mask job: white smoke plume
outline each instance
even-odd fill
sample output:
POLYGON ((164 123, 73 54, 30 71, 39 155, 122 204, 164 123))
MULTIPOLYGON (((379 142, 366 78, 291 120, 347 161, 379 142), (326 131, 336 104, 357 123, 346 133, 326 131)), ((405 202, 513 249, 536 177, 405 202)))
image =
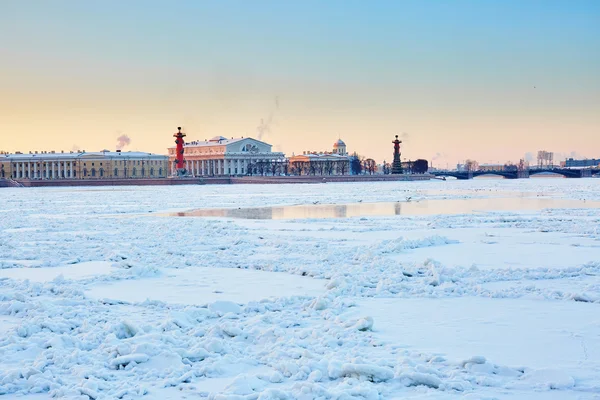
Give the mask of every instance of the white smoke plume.
POLYGON ((261 119, 259 126, 257 128, 257 134, 258 132, 257 139, 262 141, 263 136, 272 132, 271 127, 274 122, 274 118, 279 109, 280 105, 279 97, 277 95, 274 100, 275 106, 275 110, 271 111, 266 119, 261 119))
POLYGON ((117 150, 121 150, 125 147, 131 143, 131 140, 127 135, 123 134, 124 135, 120 135, 117 139, 117 147, 116 145, 117 150))

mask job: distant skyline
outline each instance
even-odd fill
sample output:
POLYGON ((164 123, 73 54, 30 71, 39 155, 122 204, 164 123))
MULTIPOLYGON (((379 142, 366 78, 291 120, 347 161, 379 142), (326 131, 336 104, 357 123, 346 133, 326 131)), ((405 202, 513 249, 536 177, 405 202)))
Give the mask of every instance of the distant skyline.
POLYGON ((329 150, 340 136, 349 150, 380 161, 391 161, 395 134, 403 139, 403 158, 426 158, 438 166, 453 165, 470 157, 484 163, 516 161, 530 152, 534 160, 537 150, 554 151, 557 162, 567 156, 600 158, 600 0, 489 0, 422 1, 412 0, 366 1, 351 0, 255 1, 144 1, 4 0, 0 4, 0 151, 81 150, 124 149, 166 154, 177 126, 183 126, 190 141, 219 135, 260 137, 288 155, 308 150, 329 150))

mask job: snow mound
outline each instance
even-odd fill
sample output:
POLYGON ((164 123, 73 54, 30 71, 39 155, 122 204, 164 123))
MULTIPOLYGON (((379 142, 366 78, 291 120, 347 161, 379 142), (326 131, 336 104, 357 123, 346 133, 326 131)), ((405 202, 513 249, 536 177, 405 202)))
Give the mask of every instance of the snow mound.
POLYGON ((538 369, 526 372, 522 377, 521 380, 528 383, 528 386, 531 386, 542 389, 567 389, 572 388, 575 384, 574 378, 562 370, 548 368, 544 369, 538 369))
POLYGON ((374 382, 384 382, 390 380, 394 377, 394 373, 392 369, 371 364, 360 364, 348 363, 342 364, 338 362, 330 362, 329 364, 328 371, 329 377, 333 379, 338 379, 344 377, 366 378, 368 380, 374 382))
POLYGON ((208 306, 209 310, 220 316, 226 315, 227 313, 239 314, 242 312, 242 308, 237 304, 233 302, 229 301, 219 300, 221 301, 216 301, 212 303, 208 306))

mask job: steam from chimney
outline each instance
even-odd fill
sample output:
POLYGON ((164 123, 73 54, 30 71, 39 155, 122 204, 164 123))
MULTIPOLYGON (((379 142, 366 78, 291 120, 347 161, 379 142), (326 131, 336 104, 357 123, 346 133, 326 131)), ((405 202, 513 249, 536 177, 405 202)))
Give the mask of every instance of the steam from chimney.
POLYGON ((276 96, 274 101, 275 105, 275 109, 269 113, 268 119, 261 119, 260 123, 257 129, 258 136, 257 137, 258 140, 262 140, 263 136, 267 134, 271 133, 271 126, 273 122, 275 115, 279 109, 280 105, 279 98, 280 97, 276 96))
POLYGON ((117 138, 117 144, 116 148, 117 150, 121 150, 125 147, 131 143, 131 140, 127 135, 123 134, 117 138))
POLYGON ((432 161, 438 160, 444 157, 444 155, 438 152, 432 157, 432 161))

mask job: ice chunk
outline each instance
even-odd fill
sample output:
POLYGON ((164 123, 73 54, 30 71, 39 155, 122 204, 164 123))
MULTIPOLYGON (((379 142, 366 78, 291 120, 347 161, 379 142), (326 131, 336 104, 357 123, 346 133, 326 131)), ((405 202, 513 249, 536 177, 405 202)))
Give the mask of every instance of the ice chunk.
POLYGON ((150 357, 148 355, 141 353, 136 353, 117 357, 110 362, 113 367, 125 366, 133 362, 138 363, 142 363, 148 361, 150 357))
POLYGON ((228 313, 232 313, 237 314, 241 313, 242 311, 241 307, 237 304, 233 302, 229 301, 219 300, 209 305, 209 310, 210 310, 220 316, 222 316, 228 313))
POLYGON ((381 382, 389 380, 394 377, 394 372, 390 368, 382 367, 376 365, 366 364, 352 364, 348 363, 341 366, 341 376, 351 377, 352 376, 363 376, 370 380, 374 382, 381 382))

